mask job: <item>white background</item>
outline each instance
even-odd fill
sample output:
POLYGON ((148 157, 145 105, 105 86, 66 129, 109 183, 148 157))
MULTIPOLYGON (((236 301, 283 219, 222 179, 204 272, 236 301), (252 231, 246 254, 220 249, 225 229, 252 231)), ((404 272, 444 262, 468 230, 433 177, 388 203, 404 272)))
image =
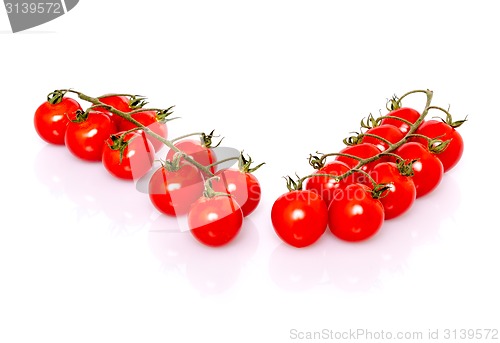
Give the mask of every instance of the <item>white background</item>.
MULTIPOLYGON (((211 1, 110 1, 85 0, 63 17, 22 33, 12 34, 4 8, 0 8, 1 177, 0 238, 0 342, 290 342, 290 329, 302 331, 365 329, 376 331, 423 331, 425 338, 429 329, 500 329, 498 263, 500 259, 498 211, 497 131, 500 69, 498 43, 500 24, 494 1, 211 1), (225 144, 244 150, 267 165, 256 173, 264 189, 260 208, 246 220, 243 233, 229 247, 213 250, 199 245, 187 234, 167 233, 172 221, 159 216, 145 194, 137 192, 131 184, 112 179, 99 164, 79 162, 62 147, 49 146, 37 137, 32 124, 34 111, 54 89, 71 87, 95 96, 112 91, 148 95, 152 106, 176 106, 176 115, 183 118, 170 124, 170 136, 215 129, 225 137, 225 144), (469 114, 469 122, 460 129, 467 146, 462 160, 435 192, 417 201, 410 213, 386 223, 376 238, 361 244, 340 243, 328 231, 317 244, 303 251, 286 247, 274 234, 269 213, 274 200, 286 190, 282 175, 310 172, 306 158, 311 151, 337 152, 349 131, 357 130, 360 118, 384 109, 387 97, 423 87, 435 90, 435 105, 449 106, 459 119, 469 114)), ((408 104, 423 107, 423 98, 416 95, 408 104)))

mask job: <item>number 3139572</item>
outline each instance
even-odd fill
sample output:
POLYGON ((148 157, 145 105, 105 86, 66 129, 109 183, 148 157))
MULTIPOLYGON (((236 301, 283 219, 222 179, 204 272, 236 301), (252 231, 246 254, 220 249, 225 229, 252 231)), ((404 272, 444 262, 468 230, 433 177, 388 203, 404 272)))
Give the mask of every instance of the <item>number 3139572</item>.
POLYGON ((447 328, 444 332, 444 339, 452 339, 457 340, 455 339, 468 340, 498 340, 499 338, 497 329, 455 329, 451 330, 447 328))
POLYGON ((34 14, 36 13, 41 14, 46 13, 61 14, 62 12, 61 3, 54 3, 48 2, 42 3, 36 2, 26 2, 24 3, 5 3, 8 15, 12 13, 19 14, 34 14))

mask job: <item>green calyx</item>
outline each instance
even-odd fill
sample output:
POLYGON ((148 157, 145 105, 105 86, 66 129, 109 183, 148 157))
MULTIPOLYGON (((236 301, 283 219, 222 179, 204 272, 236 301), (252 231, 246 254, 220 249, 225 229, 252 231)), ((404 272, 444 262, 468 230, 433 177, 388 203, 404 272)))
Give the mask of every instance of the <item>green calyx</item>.
POLYGON ((47 99, 48 102, 53 105, 59 104, 63 99, 65 94, 66 94, 66 91, 55 90, 55 91, 48 94, 47 99))
POLYGON ((410 177, 414 176, 413 165, 414 163, 418 161, 417 159, 409 160, 407 160, 399 159, 396 164, 399 171, 401 175, 410 177))
POLYGON ((178 153, 175 153, 172 159, 173 160, 161 160, 160 162, 163 168, 165 168, 167 171, 172 172, 178 171, 181 167, 181 161, 183 157, 186 157, 186 154, 181 152, 176 152, 178 153))
POLYGON ((365 118, 361 119, 360 126, 363 129, 370 129, 379 126, 379 123, 377 119, 371 113, 365 118))
POLYGON ((174 105, 166 109, 157 111, 156 118, 158 122, 165 123, 172 120, 176 119, 178 118, 168 118, 169 116, 173 114, 173 108, 176 106, 174 105))
POLYGON ((453 128, 458 128, 468 120, 467 118, 468 116, 461 120, 454 121, 451 114, 449 113, 446 114, 446 119, 443 119, 441 118, 442 121, 447 124, 453 128))
MULTIPOLYGON (((343 143, 347 146, 353 146, 361 143, 362 138, 363 140, 364 134, 362 133, 354 132, 350 132, 354 135, 345 138, 343 139, 343 143)), ((363 123, 363 120, 362 121, 363 123)))
POLYGON ((214 137, 218 137, 219 136, 214 136, 214 131, 216 130, 212 130, 209 134, 202 133, 201 136, 201 145, 207 148, 215 148, 219 146, 224 138, 223 138, 214 146, 212 146, 213 140, 214 137))
POLYGON ((239 158, 238 163, 238 168, 241 172, 246 173, 253 173, 265 164, 265 162, 261 163, 255 167, 252 168, 251 166, 254 162, 251 157, 247 154, 248 158, 247 160, 245 157, 243 151, 242 151, 239 158))
POLYGON ((212 181, 214 180, 219 181, 221 177, 217 176, 212 176, 214 177, 208 178, 205 182, 203 196, 206 198, 212 198, 218 196, 222 196, 231 197, 231 195, 227 193, 221 192, 216 192, 213 188, 212 181))
POLYGON ((432 117, 438 119, 439 119, 444 123, 452 127, 453 128, 457 128, 459 127, 467 121, 467 116, 462 120, 460 120, 454 121, 452 116, 450 112, 448 111, 451 109, 445 109, 441 107, 437 106, 430 106, 429 109, 433 109, 438 110, 442 112, 446 115, 446 119, 440 118, 442 117, 432 117))
POLYGON ((392 183, 383 183, 379 184, 376 184, 371 191, 371 194, 372 198, 376 199, 380 199, 388 195, 388 191, 391 189, 392 185, 392 183))
POLYGON ((387 101, 386 105, 386 109, 391 112, 401 108, 401 106, 400 99, 395 95, 393 95, 393 97, 387 101))
POLYGON ((147 99, 146 97, 135 95, 134 95, 130 97, 129 102, 129 107, 133 110, 142 109, 147 103, 148 105, 147 99))
POLYGON ((119 151, 119 157, 120 155, 119 161, 120 165, 122 163, 124 152, 127 147, 131 141, 132 141, 136 138, 135 137, 125 141, 125 136, 126 136, 128 132, 119 135, 117 134, 113 134, 110 136, 111 144, 107 143, 109 148, 112 150, 119 151))
POLYGON ((325 164, 324 159, 323 159, 318 156, 310 154, 309 157, 309 163, 314 169, 318 170, 324 167, 325 164))
POLYGON ((90 108, 85 111, 79 110, 78 110, 74 113, 76 114, 75 119, 70 119, 71 122, 76 123, 81 123, 87 120, 89 114, 92 109, 90 108))
POLYGON ((286 184, 289 191, 295 191, 302 190, 303 182, 303 181, 297 174, 297 181, 294 180, 289 176, 284 177, 285 181, 286 179, 286 184))
POLYGON ((449 145, 451 143, 451 139, 449 140, 443 141, 438 138, 433 138, 435 139, 430 139, 428 142, 428 147, 429 151, 435 154, 439 154, 446 150, 446 149, 449 145))

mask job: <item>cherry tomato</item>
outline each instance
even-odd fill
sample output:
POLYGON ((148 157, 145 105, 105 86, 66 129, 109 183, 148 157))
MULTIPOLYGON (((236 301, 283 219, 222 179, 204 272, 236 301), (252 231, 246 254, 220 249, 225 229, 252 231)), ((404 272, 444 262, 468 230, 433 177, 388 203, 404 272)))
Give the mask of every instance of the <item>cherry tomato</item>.
MULTIPOLYGON (((434 155, 443 163, 444 172, 446 172, 454 167, 460 161, 464 148, 464 143, 460 133, 447 123, 435 120, 429 120, 422 123, 416 132, 417 133, 433 139, 438 138, 443 141, 451 140, 449 144, 444 151, 443 151, 434 155)), ((422 144, 427 145, 427 140, 418 137, 412 139, 422 144)))
POLYGON ((102 159, 104 167, 113 175, 122 179, 138 179, 145 175, 151 168, 153 164, 155 156, 152 144, 147 138, 145 133, 130 132, 121 137, 123 132, 111 136, 107 140, 103 150, 102 159))
POLYGON ((64 139, 65 134, 69 121, 68 117, 75 118, 77 111, 81 111, 82 109, 78 102, 74 99, 63 97, 59 103, 51 104, 48 100, 39 106, 34 115, 34 125, 37 132, 40 137, 47 142, 52 144, 63 145, 65 144, 64 139))
MULTIPOLYGON (((111 106, 120 111, 125 112, 129 112, 132 110, 129 105, 130 100, 128 97, 124 96, 109 96, 105 97, 99 98, 100 101, 105 104, 111 106)), ((95 110, 104 113, 108 114, 113 117, 113 114, 103 107, 96 107, 95 110)))
POLYGON ((247 216, 255 210, 259 203, 261 198, 261 189, 260 184, 256 177, 253 174, 234 169, 228 169, 217 172, 216 175, 221 178, 212 182, 213 189, 217 192, 222 192, 230 194, 235 201, 240 205, 244 216, 247 216))
MULTIPOLYGON (((360 144, 349 146, 341 150, 340 153, 352 155, 364 159, 369 158, 381 153, 381 150, 373 144, 369 143, 360 143, 360 144)), ((351 168, 356 167, 359 161, 353 158, 341 156, 336 156, 335 160, 342 162, 346 164, 351 168)), ((380 160, 364 165, 361 169, 366 172, 373 168, 380 160)))
MULTIPOLYGON (((146 111, 133 114, 130 116, 148 128, 155 133, 166 139, 168 134, 167 128, 166 124, 161 122, 157 120, 157 113, 154 111, 146 111)), ((127 131, 135 128, 136 126, 131 122, 122 118, 119 119, 123 119, 119 123, 118 129, 121 131, 127 131)), ((164 145, 163 143, 154 137, 148 136, 148 140, 149 139, 153 145, 155 151, 159 151, 164 145)))
MULTIPOLYGON (((405 134, 400 131, 397 127, 391 125, 386 124, 374 127, 366 131, 366 134, 370 134, 379 136, 384 139, 392 143, 396 143, 400 141, 400 140, 404 138, 405 134)), ((361 143, 370 143, 376 146, 380 151, 386 151, 389 147, 388 143, 380 139, 366 135, 361 139, 361 143)))
POLYGON ((413 204, 416 198, 416 189, 413 181, 411 177, 402 175, 395 163, 391 162, 383 162, 378 164, 370 171, 370 175, 376 183, 390 184, 389 190, 384 193, 380 200, 384 208, 385 220, 394 218, 406 212, 413 204))
MULTIPOLYGON (((125 112, 131 112, 132 110, 129 105, 130 101, 129 97, 125 96, 109 96, 103 97, 98 99, 103 103, 109 105, 120 111, 125 112)), ((122 123, 126 121, 126 120, 119 116, 114 114, 105 108, 103 107, 96 107, 94 110, 104 113, 110 117, 115 123, 116 127, 118 131, 125 131, 120 128, 122 123)))
POLYGON ((224 245, 233 240, 241 229, 243 222, 243 214, 241 209, 237 202, 230 196, 216 196, 211 198, 201 197, 194 203, 189 211, 188 222, 191 234, 200 242, 206 245, 216 247, 224 245))
POLYGON ((173 171, 168 171, 164 166, 155 171, 150 180, 149 185, 149 197, 154 206, 161 212, 168 215, 173 216, 186 214, 189 210, 190 206, 202 195, 204 188, 203 178, 199 170, 191 164, 185 163, 181 163, 180 169, 173 171))
MULTIPOLYGON (((205 166, 209 165, 216 162, 216 158, 215 155, 211 149, 204 146, 198 141, 192 140, 183 140, 174 144, 176 147, 190 156, 196 161, 201 164, 205 166)), ((175 154, 174 150, 170 149, 167 154, 166 160, 172 160, 175 154)), ((212 173, 215 173, 215 166, 210 168, 212 173)))
MULTIPOLYGON (((348 184, 348 181, 344 180, 337 181, 335 178, 331 178, 326 176, 314 176, 306 180, 305 189, 318 193, 322 197, 328 207, 333 197, 334 190, 339 188, 348 184)), ((342 175, 350 170, 349 166, 342 162, 338 161, 334 161, 325 165, 325 166, 314 172, 314 174, 328 174, 336 176, 342 175)))
POLYGON ((277 234, 285 243, 298 248, 306 247, 317 241, 326 230, 328 218, 327 207, 320 195, 315 192, 307 190, 299 190, 286 193, 280 196, 273 205, 271 216, 274 229, 277 234))
POLYGON ((88 117, 80 122, 69 122, 65 135, 65 143, 69 151, 74 155, 82 159, 90 161, 102 161, 102 152, 106 141, 112 133, 116 132, 116 126, 107 115, 99 112, 89 112, 88 117))
POLYGON ((357 183, 348 186, 335 192, 335 196, 328 209, 329 227, 332 233, 339 238, 343 240, 352 242, 365 240, 376 234, 379 230, 384 220, 384 209, 382 204, 378 199, 374 199, 371 194, 371 190, 368 186, 357 183))
MULTIPOLYGON (((386 115, 404 119, 412 123, 414 123, 418 120, 420 116, 419 112, 411 108, 402 107, 396 110, 390 112, 386 115)), ((391 118, 382 119, 381 124, 387 124, 392 125, 398 128, 404 135, 410 130, 410 126, 406 123, 400 120, 391 118)))
POLYGON ((443 172, 443 166, 439 159, 433 154, 422 144, 415 142, 409 142, 404 144, 395 151, 395 154, 399 155, 403 160, 411 160, 415 159, 417 160, 412 166, 414 175, 412 179, 415 185, 417 198, 421 197, 429 193, 437 187, 442 180, 443 172))

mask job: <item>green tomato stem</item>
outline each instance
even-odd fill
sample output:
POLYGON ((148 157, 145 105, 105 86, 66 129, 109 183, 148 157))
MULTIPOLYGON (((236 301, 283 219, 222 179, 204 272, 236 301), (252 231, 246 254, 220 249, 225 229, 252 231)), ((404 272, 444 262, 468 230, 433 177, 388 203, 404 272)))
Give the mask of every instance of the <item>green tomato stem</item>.
POLYGON ((401 106, 401 100, 412 94, 423 93, 426 95, 426 104, 419 118, 414 123, 408 122, 410 128, 403 139, 395 143, 392 143, 376 135, 366 134, 365 135, 374 137, 383 141, 389 145, 386 150, 369 158, 364 159, 356 156, 340 153, 333 153, 323 154, 320 160, 323 163, 326 158, 330 156, 343 156, 355 159, 359 162, 356 166, 344 174, 337 176, 326 174, 312 174, 302 178, 299 178, 298 183, 299 189, 301 189, 302 183, 307 179, 319 175, 336 178, 340 180, 345 178, 356 172, 363 172, 362 167, 381 158, 383 155, 396 155, 392 153, 405 143, 406 143, 408 138, 416 136, 415 132, 419 126, 425 119, 430 109, 434 108, 439 109, 430 105, 433 97, 433 92, 430 90, 415 90, 406 93, 397 100, 397 105, 401 106))
POLYGON ((127 120, 135 125, 140 128, 150 136, 157 139, 174 151, 178 153, 184 154, 184 160, 193 165, 198 169, 204 173, 209 176, 215 175, 210 171, 210 167, 205 166, 196 161, 191 157, 186 154, 174 145, 172 141, 168 140, 154 132, 146 126, 134 119, 131 115, 138 112, 151 111, 158 111, 155 109, 142 109, 130 112, 129 113, 120 111, 113 107, 103 103, 97 98, 86 95, 81 92, 69 89, 67 90, 59 90, 62 92, 70 92, 75 94, 81 99, 85 101, 91 102, 94 106, 103 107, 110 111, 110 112, 123 118, 127 120))

